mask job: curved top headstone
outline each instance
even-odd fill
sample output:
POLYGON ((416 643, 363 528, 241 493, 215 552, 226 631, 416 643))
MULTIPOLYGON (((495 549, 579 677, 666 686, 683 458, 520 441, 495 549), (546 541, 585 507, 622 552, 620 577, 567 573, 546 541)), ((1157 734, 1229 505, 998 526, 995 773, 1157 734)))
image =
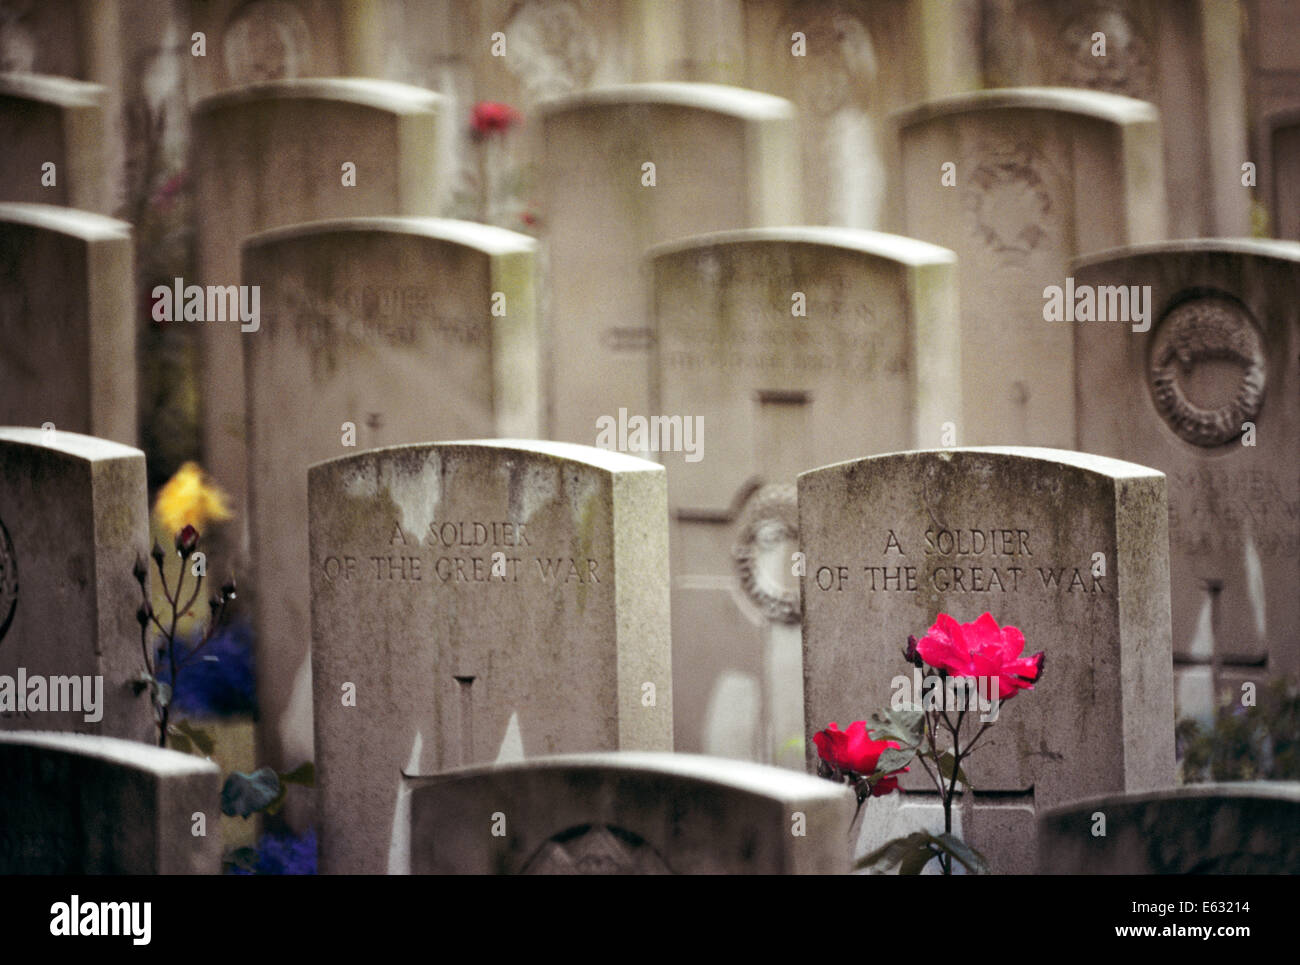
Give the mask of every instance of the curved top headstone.
POLYGON ((1223 253, 1296 262, 1300 262, 1300 242, 1255 238, 1197 238, 1152 242, 1123 246, 1083 254, 1072 261, 1072 268, 1076 270, 1125 259, 1148 256, 1207 254, 1223 253))
POLYGON ((550 756, 512 764, 462 769, 411 783, 411 869, 413 873, 643 874, 845 873, 848 865, 845 837, 852 812, 852 794, 845 786, 797 772, 743 761, 687 754, 626 752, 550 756), (481 817, 504 813, 508 836, 480 833, 481 817))
POLYGON ((577 751, 671 750, 672 730, 666 503, 663 467, 625 454, 563 443, 516 440, 473 440, 393 446, 317 463, 308 472, 316 761, 322 807, 322 868, 326 873, 405 871, 408 813, 401 775, 433 775, 458 766, 577 751), (340 698, 353 687, 355 707, 340 698))
POLYGON ((0 814, 0 874, 219 874, 221 869, 221 837, 214 826, 219 817, 220 771, 212 761, 145 743, 107 737, 34 731, 0 734, 0 814), (195 834, 197 815, 208 823, 207 833, 195 834))
POLYGON ((1154 792, 1090 797, 1047 810, 1039 816, 1039 874, 1294 874, 1300 865, 1300 781, 1250 781, 1187 785, 1154 792))
POLYGON ((912 238, 888 233, 833 226, 801 226, 763 227, 705 233, 656 245, 647 250, 646 259, 653 260, 696 249, 725 245, 754 243, 803 244, 845 249, 912 266, 939 264, 956 264, 956 255, 951 250, 912 238))
POLYGON ((668 106, 689 108, 727 114, 749 120, 793 119, 794 115, 793 105, 787 100, 773 95, 728 85, 672 82, 655 82, 604 86, 542 101, 537 105, 543 114, 551 115, 603 106, 668 106))
POLYGON ((1118 94, 1061 87, 1025 87, 970 91, 933 99, 896 112, 891 115, 899 127, 907 127, 937 118, 974 112, 1004 110, 1051 110, 1083 115, 1116 124, 1150 123, 1160 119, 1156 108, 1148 102, 1118 94))
POLYGON ((454 219, 423 217, 362 217, 316 220, 270 229, 249 236, 241 243, 244 250, 296 239, 331 234, 378 232, 419 236, 477 249, 488 255, 498 255, 536 251, 538 242, 529 236, 492 225, 454 219))
POLYGON ((207 114, 229 108, 255 105, 262 102, 280 100, 320 100, 350 103, 398 114, 421 113, 436 110, 445 100, 444 96, 426 89, 398 82, 366 78, 303 78, 264 82, 217 92, 200 99, 193 108, 195 114, 207 114))

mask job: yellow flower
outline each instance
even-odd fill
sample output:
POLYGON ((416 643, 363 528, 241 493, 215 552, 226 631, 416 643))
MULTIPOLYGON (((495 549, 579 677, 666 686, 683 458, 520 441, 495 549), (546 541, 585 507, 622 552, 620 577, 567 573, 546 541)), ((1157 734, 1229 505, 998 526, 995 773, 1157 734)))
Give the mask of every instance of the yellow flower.
POLYGON ((209 521, 224 521, 232 516, 227 500, 227 495, 209 480, 197 463, 187 461, 159 491, 155 504, 154 511, 161 525, 170 533, 180 532, 186 525, 191 525, 201 532, 205 530, 209 521))

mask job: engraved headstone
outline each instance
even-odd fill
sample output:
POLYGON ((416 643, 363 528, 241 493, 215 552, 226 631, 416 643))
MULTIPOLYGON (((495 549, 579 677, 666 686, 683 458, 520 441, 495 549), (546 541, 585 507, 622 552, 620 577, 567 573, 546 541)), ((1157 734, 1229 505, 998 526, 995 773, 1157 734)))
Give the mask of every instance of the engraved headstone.
POLYGON ((318 77, 379 76, 383 60, 378 20, 384 7, 360 0, 325 3, 309 0, 189 0, 189 31, 204 34, 205 55, 192 57, 190 87, 196 97, 204 97, 218 91, 265 82, 318 77))
POLYGON ((1133 331, 1131 326, 1097 322, 1075 324, 1080 450, 1149 464, 1168 476, 1173 649, 1180 715, 1211 719, 1218 698, 1240 700, 1242 683, 1300 671, 1300 497, 1300 244, 1257 240, 1211 240, 1143 245, 1086 256, 1073 269, 1076 286, 1149 291, 1152 317, 1149 331, 1133 331))
MULTIPOLYGON (((1041 681, 1001 706, 999 718, 963 767, 975 788, 973 801, 963 801, 954 831, 985 854, 996 872, 1028 873, 1035 867, 1035 811, 1102 791, 1136 791, 1171 786, 1174 778, 1173 693, 1170 663, 1167 512, 1164 477, 1155 470, 1098 456, 1060 450, 994 447, 905 452, 860 459, 807 472, 799 477, 800 546, 807 555, 803 621, 806 733, 869 716, 871 710, 890 706, 894 677, 912 672, 901 656, 909 635, 922 636, 941 611, 969 623, 985 612, 1023 632, 1029 650, 1047 654, 1041 681)), ((864 823, 866 847, 921 827, 943 829, 942 810, 923 772, 915 767, 899 783, 911 793, 872 800, 864 823)), ((810 740, 809 766, 818 758, 810 740)))
POLYGON ((149 697, 135 694, 131 684, 144 671, 140 627, 135 617, 142 597, 132 569, 150 550, 144 453, 117 443, 63 431, 0 427, 0 730, 62 730, 148 741, 156 739, 149 697))
POLYGON ((648 246, 701 232, 797 222, 798 218, 798 158, 789 101, 753 91, 705 84, 639 84, 597 89, 542 105, 546 149, 541 181, 546 198, 541 218, 548 242, 550 301, 550 433, 554 438, 589 444, 595 440, 597 419, 626 407, 631 414, 649 415, 649 352, 653 338, 646 318, 648 295, 641 257, 648 246))
POLYGON ((403 775, 434 775, 452 767, 577 751, 672 750, 672 720, 666 506, 664 468, 634 457, 571 444, 504 440, 408 445, 375 450, 318 464, 309 472, 310 564, 312 599, 312 663, 318 784, 321 801, 321 868, 328 873, 405 871, 410 812, 403 775))
POLYGON ((1248 231, 1250 194, 1241 184, 1241 163, 1246 159, 1246 108, 1239 5, 1233 2, 1118 3, 1112 0, 985 0, 983 37, 984 83, 989 87, 1054 86, 1102 91, 1150 102, 1160 111, 1166 197, 1174 202, 1167 213, 1172 237, 1238 236, 1248 231))
POLYGON ((301 630, 309 624, 307 469, 312 463, 358 449, 427 439, 489 436, 534 437, 538 434, 538 344, 533 273, 534 240, 502 229, 467 222, 410 218, 354 218, 281 228, 249 238, 243 251, 243 284, 260 286, 263 319, 259 331, 242 336, 249 395, 251 549, 255 574, 261 740, 264 761, 287 770, 312 757, 310 640, 301 630))
POLYGON ((220 773, 217 765, 196 756, 109 737, 38 732, 0 734, 0 815, 0 875, 124 875, 219 874, 221 870, 221 837, 216 825, 220 815, 220 773))
POLYGON ((894 161, 890 147, 889 113, 930 97, 979 87, 978 8, 971 0, 951 0, 940 5, 914 0, 864 4, 832 0, 742 0, 745 85, 786 98, 796 106, 801 156, 803 219, 806 223, 877 229, 886 227, 886 167, 894 161))
POLYGON ((1164 238, 1164 196, 1158 116, 1150 104, 1113 94, 1042 88, 986 91, 946 98, 913 108, 899 115, 902 149, 899 190, 907 235, 949 247, 957 253, 961 314, 964 415, 956 430, 959 444, 1022 444, 1067 447, 1074 445, 1075 413, 1071 332, 1067 326, 1044 321, 1044 289, 1065 285, 1071 258, 1087 251, 1164 238))
POLYGON ((1294 874, 1300 871, 1300 783, 1268 781, 1197 785, 1150 793, 1096 797, 1046 811, 1039 819, 1039 874, 1173 875, 1226 874, 1294 874))
MULTIPOLYGON (((309 79, 260 84, 214 95, 198 103, 193 114, 193 148, 196 173, 197 249, 198 285, 223 287, 238 285, 240 244, 250 235, 268 229, 325 218, 436 214, 438 209, 436 122, 441 99, 436 94, 399 84, 361 79, 309 79)), ((203 404, 205 466, 233 497, 238 515, 243 519, 247 468, 246 397, 241 340, 250 337, 251 324, 219 316, 201 321, 202 365, 199 394, 203 404)))
POLYGON ((417 874, 840 874, 848 871, 847 829, 855 807, 850 789, 823 779, 747 762, 685 754, 621 753, 558 756, 494 767, 476 768, 412 782, 410 871, 417 874))
POLYGON ((134 444, 137 438, 137 409, 133 258, 130 225, 101 215, 44 204, 0 203, 0 345, 0 424, 40 426, 51 422, 56 428, 134 444))
POLYGON ((105 134, 105 87, 92 83, 45 75, 0 73, 0 152, 0 201, 43 203, 109 214, 110 197, 105 134))
POLYGON ((689 238, 652 249, 648 255, 653 296, 653 412, 682 422, 683 436, 697 451, 664 451, 658 458, 667 466, 673 553, 675 744, 679 749, 803 766, 799 583, 793 554, 798 548, 794 478, 807 469, 859 455, 942 442, 942 426, 960 416, 955 255, 945 249, 898 236, 840 228, 799 227, 743 230, 689 238), (764 697, 761 718, 747 722, 755 739, 712 718, 742 715, 744 707, 721 699, 719 688, 736 673, 748 674, 764 697), (709 733, 741 736, 744 746, 704 744, 709 733))

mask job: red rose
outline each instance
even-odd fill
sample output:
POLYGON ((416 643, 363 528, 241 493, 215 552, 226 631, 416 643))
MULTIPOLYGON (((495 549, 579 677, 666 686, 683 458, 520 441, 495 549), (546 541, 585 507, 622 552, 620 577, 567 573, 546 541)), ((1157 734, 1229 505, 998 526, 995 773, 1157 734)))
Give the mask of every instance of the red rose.
MULTIPOLYGON (((870 739, 865 721, 854 721, 846 731, 839 731, 837 723, 831 722, 826 730, 814 734, 813 738, 821 758, 833 767, 861 775, 869 775, 875 772, 880 755, 888 748, 900 750, 900 745, 893 741, 870 739)), ((897 789, 897 775, 903 771, 895 771, 878 781, 872 792, 872 796, 881 796, 897 789)))
POLYGON ((917 651, 926 664, 956 676, 998 678, 1000 700, 1008 699, 1023 689, 1032 689, 1032 682, 1039 679, 1044 665, 1044 654, 1040 652, 1028 657, 1021 656, 1025 646, 1023 634, 1014 626, 1000 627, 987 611, 973 623, 961 624, 947 614, 940 613, 926 635, 917 645, 917 651))
POLYGON ((474 132, 481 137, 494 133, 507 131, 516 124, 522 121, 522 115, 502 102, 478 102, 473 109, 471 123, 474 132))
POLYGON ((197 545, 199 537, 197 529, 192 525, 187 525, 177 533, 175 543, 178 553, 186 557, 193 553, 197 545))

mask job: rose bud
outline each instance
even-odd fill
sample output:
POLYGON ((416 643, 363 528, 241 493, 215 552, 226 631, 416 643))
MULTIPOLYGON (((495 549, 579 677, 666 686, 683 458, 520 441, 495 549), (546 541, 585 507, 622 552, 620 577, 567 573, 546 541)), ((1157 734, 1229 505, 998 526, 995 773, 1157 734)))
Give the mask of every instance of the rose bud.
POLYGON ((199 533, 195 527, 187 524, 176 536, 175 544, 178 553, 183 557, 188 557, 195 549, 197 545, 199 537, 199 533))
POLYGON ((146 603, 140 606, 137 612, 137 620, 143 628, 150 620, 152 613, 150 605, 146 603))
POLYGON ((133 567, 133 576, 142 587, 148 574, 147 567, 142 557, 137 554, 133 567))
POLYGON ((159 543, 155 539, 150 555, 161 569, 164 557, 164 552, 159 543))
POLYGON ((236 598, 236 586, 235 581, 232 577, 224 583, 220 589, 221 597, 223 601, 228 601, 236 598))
POLYGON ((917 638, 913 635, 909 635, 907 646, 903 652, 905 660, 920 669, 923 665, 923 661, 917 648, 917 638))

